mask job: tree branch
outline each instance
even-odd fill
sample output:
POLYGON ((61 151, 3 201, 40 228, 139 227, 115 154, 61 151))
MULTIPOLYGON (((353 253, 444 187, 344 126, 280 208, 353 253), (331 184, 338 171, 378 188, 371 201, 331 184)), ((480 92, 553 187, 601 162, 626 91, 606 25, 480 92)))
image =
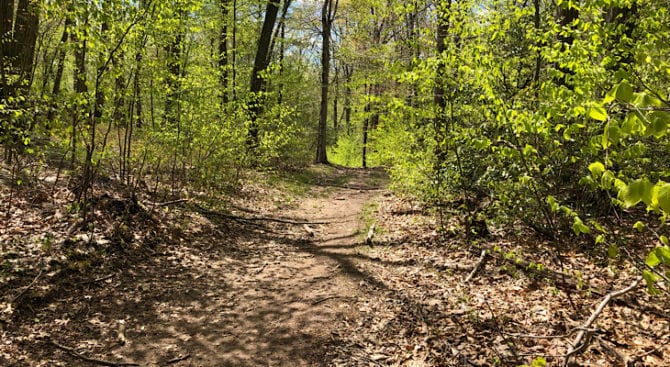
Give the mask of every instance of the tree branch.
POLYGON ((563 367, 567 367, 569 363, 570 358, 579 351, 586 347, 587 343, 582 341, 587 334, 588 330, 610 301, 611 299, 622 295, 631 291, 638 286, 642 279, 642 277, 638 277, 626 288, 608 293, 602 300, 596 309, 585 323, 581 326, 582 330, 581 329, 568 349, 568 351, 563 358, 563 367))

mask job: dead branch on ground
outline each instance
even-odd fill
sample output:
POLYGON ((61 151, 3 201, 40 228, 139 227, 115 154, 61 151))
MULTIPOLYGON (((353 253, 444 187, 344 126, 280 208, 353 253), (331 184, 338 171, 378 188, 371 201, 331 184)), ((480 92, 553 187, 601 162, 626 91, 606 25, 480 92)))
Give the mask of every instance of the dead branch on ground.
POLYGON ((37 276, 34 278, 30 284, 22 289, 11 301, 11 303, 14 303, 19 299, 35 285, 42 275, 44 270, 42 269, 41 269, 37 276))
POLYGON ((585 323, 580 327, 584 328, 579 332, 569 347, 567 352, 563 358, 563 366, 567 367, 569 363, 570 358, 579 351, 586 347, 589 342, 582 342, 587 335, 587 330, 595 321, 605 308, 612 298, 618 297, 631 291, 638 286, 642 279, 642 277, 638 277, 627 287, 620 290, 608 293, 602 300, 596 309, 585 323))
POLYGON ((472 279, 483 264, 486 258, 487 251, 486 250, 482 250, 481 254, 475 266, 469 275, 465 278, 464 283, 467 283, 472 279))
POLYGON ((190 353, 179 357, 176 357, 167 361, 166 363, 169 364, 173 364, 187 359, 191 357, 190 353))
POLYGON ((115 367, 130 366, 140 366, 140 364, 133 362, 117 362, 99 359, 91 358, 83 355, 75 351, 75 349, 64 345, 60 344, 52 339, 48 342, 57 348, 62 350, 79 359, 92 363, 100 365, 115 367))

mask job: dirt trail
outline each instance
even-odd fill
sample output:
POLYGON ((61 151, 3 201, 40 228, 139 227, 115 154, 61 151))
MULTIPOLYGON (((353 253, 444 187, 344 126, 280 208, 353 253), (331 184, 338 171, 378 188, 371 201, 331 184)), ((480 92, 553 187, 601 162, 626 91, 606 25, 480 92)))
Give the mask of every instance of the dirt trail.
MULTIPOLYGON (((365 205, 381 193, 378 187, 370 186, 366 171, 352 171, 353 175, 346 187, 316 186, 296 207, 275 213, 276 217, 287 218, 297 222, 305 221, 317 224, 301 225, 257 221, 250 236, 235 238, 214 218, 192 218, 192 225, 201 226, 192 237, 192 242, 171 246, 162 256, 154 257, 153 263, 138 272, 132 271, 116 286, 125 290, 123 299, 104 300, 101 312, 89 316, 89 324, 95 325, 95 320, 116 315, 126 344, 114 347, 112 356, 151 366, 303 366, 326 365, 333 346, 340 344, 338 329, 356 317, 355 305, 365 281, 352 259, 356 257, 365 228, 361 220, 361 213, 365 205), (222 243, 199 243, 199 238, 208 239, 219 238, 222 243), (182 361, 170 363, 185 357, 182 361)), ((118 329, 103 331, 102 339, 119 334, 118 329)))

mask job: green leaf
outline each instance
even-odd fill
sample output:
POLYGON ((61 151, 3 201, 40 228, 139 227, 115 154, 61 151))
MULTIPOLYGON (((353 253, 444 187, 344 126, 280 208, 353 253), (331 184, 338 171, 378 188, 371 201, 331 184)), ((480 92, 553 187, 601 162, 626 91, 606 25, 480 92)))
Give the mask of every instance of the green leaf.
POLYGON ((661 261, 657 256, 655 251, 653 251, 649 253, 645 261, 646 264, 651 267, 655 267, 659 265, 661 262, 661 261))
POLYGON ((633 98, 633 94, 634 92, 632 87, 627 80, 623 80, 622 82, 618 84, 615 88, 615 95, 618 100, 625 103, 630 102, 633 98))
POLYGON ((639 221, 637 221, 632 227, 640 232, 644 229, 645 225, 643 222, 639 221))
POLYGON ((583 233, 586 234, 590 233, 590 228, 584 224, 582 220, 577 216, 575 216, 574 219, 573 225, 573 229, 574 233, 578 235, 583 233))
POLYGON ((617 258, 619 254, 619 250, 617 245, 615 244, 613 244, 609 246, 607 252, 609 257, 613 259, 617 258))
POLYGON ((657 247, 654 251, 656 256, 664 265, 669 266, 670 266, 670 247, 664 246, 662 247, 657 247))
POLYGON ((592 175, 597 178, 601 176, 605 170, 605 168, 604 164, 598 161, 597 162, 591 163, 588 168, 592 175))
POLYGON ((589 117, 599 121, 606 121, 607 119, 607 114, 606 110, 602 107, 592 107, 589 111, 589 117))
POLYGON ((659 238, 661 242, 662 243, 666 246, 670 246, 670 241, 667 236, 663 235, 662 234, 659 238))
POLYGON ((607 126, 607 128, 606 132, 610 142, 614 144, 618 144, 621 138, 622 133, 620 128, 617 123, 613 122, 607 126))
POLYGON ((670 214, 670 183, 666 183, 662 181, 659 181, 654 188, 652 202, 652 206, 659 208, 666 214, 670 214))
POLYGON ((634 181, 627 185, 624 189, 619 192, 619 199, 623 201, 625 207, 631 207, 637 204, 641 201, 646 197, 650 197, 653 190, 653 186, 651 184, 646 178, 642 178, 634 181))
POLYGON ((648 128, 647 134, 655 136, 656 138, 660 138, 668 134, 668 125, 670 125, 670 114, 667 112, 659 111, 655 111, 650 113, 648 118, 651 122, 648 128))
POLYGON ((648 288, 648 291, 652 294, 657 294, 661 292, 654 286, 654 285, 656 281, 658 278, 655 274, 648 270, 644 270, 642 274, 644 278, 648 288))
POLYGON ((547 195, 547 203, 549 204, 550 208, 551 211, 554 212, 554 213, 559 211, 560 207, 553 196, 549 195, 548 197, 547 195))
POLYGON ((637 114, 638 113, 629 113, 624 120, 621 126, 622 133, 627 135, 643 133, 646 127, 642 123, 637 114))

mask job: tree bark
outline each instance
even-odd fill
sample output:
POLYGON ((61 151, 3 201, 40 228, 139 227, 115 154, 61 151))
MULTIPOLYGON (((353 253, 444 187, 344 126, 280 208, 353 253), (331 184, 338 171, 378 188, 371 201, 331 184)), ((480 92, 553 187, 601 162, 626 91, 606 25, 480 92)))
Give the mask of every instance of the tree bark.
POLYGON ((447 153, 445 145, 446 139, 446 133, 448 129, 448 121, 446 113, 447 106, 446 83, 446 66, 442 56, 443 53, 446 49, 446 39, 449 29, 449 13, 451 5, 451 0, 449 0, 445 3, 441 4, 438 8, 437 31, 437 40, 436 51, 438 60, 436 74, 434 93, 434 103, 436 110, 434 119, 435 147, 436 164, 438 169, 445 162, 447 153))
POLYGON ((254 149, 258 146, 259 140, 259 132, 257 120, 262 110, 262 94, 265 90, 265 83, 261 74, 269 67, 269 58, 268 58, 272 34, 279 9, 279 0, 268 0, 266 7, 265 16, 260 34, 251 77, 250 88, 250 92, 252 100, 249 107, 250 118, 251 122, 248 131, 247 144, 249 148, 254 149))
POLYGON ((229 37, 228 30, 228 24, 230 0, 221 0, 220 4, 222 20, 221 30, 219 42, 219 57, 218 59, 220 71, 220 81, 222 90, 221 93, 223 108, 229 101, 228 93, 229 85, 229 68, 228 41, 229 37))
POLYGON ((339 128, 338 123, 338 111, 339 83, 339 69, 336 65, 334 68, 335 73, 334 82, 335 84, 333 100, 333 116, 332 114, 333 122, 333 127, 336 134, 339 128))
POLYGON ((354 69, 352 65, 344 65, 345 80, 346 86, 345 85, 344 108, 343 112, 344 114, 345 126, 347 135, 351 135, 351 114, 352 110, 351 103, 352 90, 351 85, 354 69))
MULTIPOLYGON (((165 102, 165 122, 170 126, 177 126, 179 122, 178 107, 181 84, 181 63, 183 43, 183 37, 180 29, 169 44, 165 46, 165 48, 167 59, 167 67, 169 74, 167 82, 168 91, 165 102)), ((182 10, 178 10, 178 16, 181 18, 183 14, 182 10)))
MULTIPOLYGON (((569 2, 566 1, 559 5, 557 13, 557 18, 562 31, 558 36, 562 52, 568 52, 574 41, 574 37, 571 33, 573 29, 573 22, 579 18, 579 10, 569 2)), ((573 89, 571 78, 574 74, 574 72, 571 68, 558 65, 554 65, 562 74, 555 80, 559 86, 564 86, 570 89, 573 89)))
POLYGON ((54 78, 54 82, 52 92, 52 97, 55 98, 60 94, 60 92, 65 64, 66 52, 66 47, 70 39, 70 35, 71 29, 74 24, 74 20, 71 11, 72 11, 71 7, 68 7, 65 21, 63 33, 60 40, 58 53, 57 60, 57 67, 56 72, 54 78))
POLYGON ((0 101, 28 89, 30 85, 39 23, 39 5, 29 0, 8 0, 0 0, 0 66, 1 70, 0 79, 0 101), (14 17, 14 10, 16 6, 16 17, 14 17))
POLYGON ((317 137, 317 146, 315 163, 328 164, 326 149, 327 141, 328 96, 330 65, 330 41, 331 31, 338 5, 338 0, 324 0, 321 16, 322 24, 322 54, 321 61, 322 65, 321 76, 321 96, 320 113, 317 137))

